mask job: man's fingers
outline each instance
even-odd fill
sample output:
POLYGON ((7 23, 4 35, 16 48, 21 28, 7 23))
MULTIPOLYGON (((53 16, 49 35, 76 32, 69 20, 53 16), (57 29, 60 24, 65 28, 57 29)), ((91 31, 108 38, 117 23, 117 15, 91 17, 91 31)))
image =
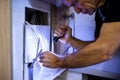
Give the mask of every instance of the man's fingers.
POLYGON ((39 62, 44 63, 49 63, 50 62, 49 59, 45 59, 44 57, 44 59, 40 59, 39 62))
POLYGON ((40 54, 39 59, 41 59, 45 58, 45 55, 44 54, 40 54))
POLYGON ((56 31, 54 32, 54 36, 59 36, 57 37, 63 36, 63 33, 56 31))

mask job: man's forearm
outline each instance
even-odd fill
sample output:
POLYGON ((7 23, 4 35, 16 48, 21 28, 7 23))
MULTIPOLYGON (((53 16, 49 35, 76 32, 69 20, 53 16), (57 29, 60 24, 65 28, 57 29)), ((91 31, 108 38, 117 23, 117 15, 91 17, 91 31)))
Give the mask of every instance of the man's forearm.
POLYGON ((93 42, 94 41, 83 41, 78 39, 74 37, 73 37, 69 40, 68 44, 74 48, 79 49, 83 48, 89 44, 93 42))
MULTIPOLYGON (((79 68, 92 65, 95 64, 111 59, 114 54, 116 51, 120 46, 120 37, 118 37, 120 34, 120 22, 115 22, 113 23, 104 23, 102 29, 101 27, 101 32, 99 38, 94 42, 88 45, 77 52, 73 53, 74 54, 69 54, 63 58, 61 58, 60 62, 62 63, 60 67, 65 68, 79 68), (114 26, 116 27, 113 27, 114 26)), ((78 43, 79 45, 79 42, 78 43)))
POLYGON ((101 47, 97 46, 88 45, 88 46, 81 50, 72 54, 68 55, 61 59, 62 64, 61 65, 62 68, 79 68, 83 67, 88 66, 102 62, 107 60, 110 59, 110 58, 111 57, 106 54, 110 52, 106 52, 105 48, 100 48, 103 47, 105 47, 100 45, 101 47))

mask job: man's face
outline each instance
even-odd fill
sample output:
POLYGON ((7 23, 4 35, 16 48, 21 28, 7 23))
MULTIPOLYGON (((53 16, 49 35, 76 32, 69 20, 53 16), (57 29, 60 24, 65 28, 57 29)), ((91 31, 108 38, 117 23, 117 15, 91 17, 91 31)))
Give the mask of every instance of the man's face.
POLYGON ((94 3, 94 0, 63 0, 63 3, 69 7, 71 7, 72 6, 76 12, 76 13, 80 13, 80 12, 84 14, 87 14, 92 15, 95 11, 97 7, 96 8, 96 3, 94 3))

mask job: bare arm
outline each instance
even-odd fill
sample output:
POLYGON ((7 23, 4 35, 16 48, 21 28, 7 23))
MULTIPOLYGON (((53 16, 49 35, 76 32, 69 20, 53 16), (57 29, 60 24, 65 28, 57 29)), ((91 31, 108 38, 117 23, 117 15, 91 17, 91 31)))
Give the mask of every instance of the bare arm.
POLYGON ((73 37, 69 40, 68 44, 74 48, 77 48, 75 49, 79 50, 85 47, 89 44, 93 42, 94 41, 83 41, 78 39, 74 37, 73 37))
MULTIPOLYGON (((100 37, 94 42, 90 44, 89 44, 85 47, 72 54, 69 54, 64 57, 58 57, 50 52, 48 51, 42 53, 44 54, 41 54, 40 58, 40 62, 43 63, 43 66, 54 68, 79 68, 92 65, 95 64, 111 59, 116 50, 120 47, 120 22, 115 22, 111 23, 104 23, 103 25, 100 33, 100 37)), ((69 43, 74 44, 74 43, 79 47, 81 42, 78 41, 78 46, 76 42, 72 41, 70 42, 69 40, 69 43)))
POLYGON ((73 54, 67 55, 66 57, 62 58, 62 60, 61 67, 66 68, 75 68, 87 66, 95 64, 111 59, 111 58, 114 53, 118 48, 120 45, 120 22, 115 22, 111 23, 104 23, 101 30, 100 36, 97 41, 90 44, 83 49, 81 50, 83 51, 79 51, 73 54))

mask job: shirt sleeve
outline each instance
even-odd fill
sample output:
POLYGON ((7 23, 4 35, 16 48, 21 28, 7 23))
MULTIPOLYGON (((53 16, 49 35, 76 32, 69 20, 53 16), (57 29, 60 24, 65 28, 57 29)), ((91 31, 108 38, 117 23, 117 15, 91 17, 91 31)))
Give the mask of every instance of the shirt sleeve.
POLYGON ((103 22, 105 23, 112 22, 119 22, 120 20, 120 3, 119 5, 120 1, 120 0, 113 0, 115 1, 111 0, 107 0, 105 7, 105 13, 106 11, 105 16, 105 18, 103 22))

